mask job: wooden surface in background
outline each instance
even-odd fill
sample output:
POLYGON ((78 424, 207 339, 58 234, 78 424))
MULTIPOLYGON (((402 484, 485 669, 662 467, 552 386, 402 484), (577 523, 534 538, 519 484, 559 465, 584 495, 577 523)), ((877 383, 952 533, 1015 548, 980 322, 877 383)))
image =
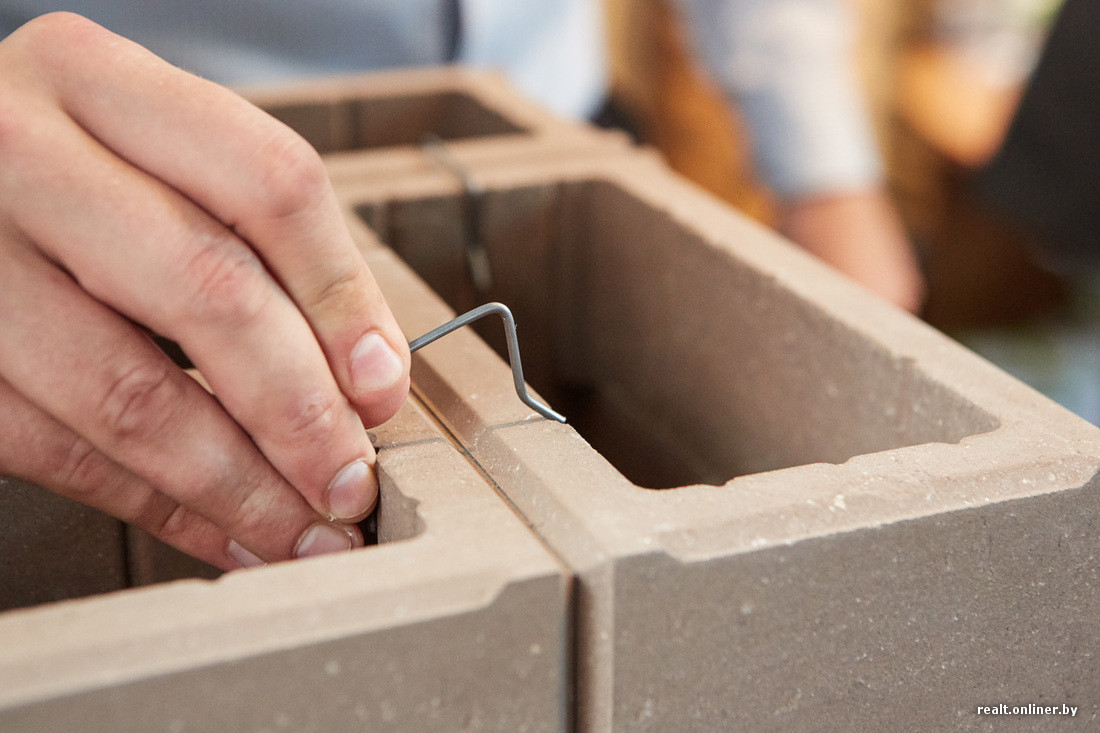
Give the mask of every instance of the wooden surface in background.
POLYGON ((657 148, 675 170, 759 221, 771 223, 774 216, 768 191, 755 180, 747 132, 720 90, 708 79, 697 63, 689 33, 673 5, 666 0, 607 0, 612 69, 612 85, 615 98, 639 123, 644 142, 657 148))

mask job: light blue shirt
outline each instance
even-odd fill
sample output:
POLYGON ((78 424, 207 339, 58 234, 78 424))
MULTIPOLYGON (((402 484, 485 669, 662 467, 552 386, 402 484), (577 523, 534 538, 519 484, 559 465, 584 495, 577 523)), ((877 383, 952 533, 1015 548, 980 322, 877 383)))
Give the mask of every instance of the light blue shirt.
POLYGON ((768 185, 781 196, 791 197, 864 188, 881 181, 882 168, 870 123, 855 79, 853 46, 854 23, 846 0, 679 0, 695 33, 698 49, 707 68, 729 95, 736 99, 749 125, 757 168, 768 185))
MULTIPOLYGON (((843 0, 680 0, 696 36, 701 57, 717 80, 740 105, 749 123, 757 165, 765 181, 783 197, 870 185, 880 178, 879 159, 848 65, 849 22, 843 0)), ((439 0, 71 0, 0 0, 0 33, 4 35, 38 14, 61 9, 78 12, 140 43, 175 64, 224 84, 267 82, 320 74, 445 63, 453 38, 439 0)), ((502 69, 518 89, 559 114, 582 119, 598 109, 609 87, 602 0, 460 0, 462 34, 455 62, 502 69)))

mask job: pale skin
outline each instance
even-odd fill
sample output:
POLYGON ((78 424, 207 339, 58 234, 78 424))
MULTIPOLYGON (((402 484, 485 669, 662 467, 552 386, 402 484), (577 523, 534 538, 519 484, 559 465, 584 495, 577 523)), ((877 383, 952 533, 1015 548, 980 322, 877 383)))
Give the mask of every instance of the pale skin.
POLYGON ((229 91, 169 65, 138 46, 74 14, 41 16, 0 43, 0 434, 0 473, 19 476, 141 527, 186 552, 224 569, 348 549, 363 544, 354 523, 372 510, 379 495, 374 452, 365 429, 391 418, 408 395, 410 359, 406 342, 345 226, 318 155, 295 133, 229 91), (179 342, 211 386, 215 398, 168 360, 152 343, 143 328, 179 342))

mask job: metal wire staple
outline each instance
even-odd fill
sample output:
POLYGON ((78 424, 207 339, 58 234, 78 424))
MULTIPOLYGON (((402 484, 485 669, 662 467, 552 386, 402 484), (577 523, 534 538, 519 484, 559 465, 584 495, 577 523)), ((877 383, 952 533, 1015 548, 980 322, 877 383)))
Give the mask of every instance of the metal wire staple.
POLYGON ((514 318, 508 307, 498 302, 492 302, 474 309, 446 323, 411 341, 409 345, 410 351, 414 352, 446 335, 487 315, 495 313, 502 317, 515 389, 520 399, 532 409, 544 417, 562 423, 567 422, 565 417, 528 395, 524 380, 514 318))
POLYGON ((443 140, 435 134, 426 135, 421 144, 421 149, 459 180, 463 188, 462 215, 465 255, 468 272, 475 287, 479 293, 486 294, 492 287, 493 280, 488 253, 483 237, 481 212, 486 191, 485 187, 476 181, 467 167, 450 152, 443 140))

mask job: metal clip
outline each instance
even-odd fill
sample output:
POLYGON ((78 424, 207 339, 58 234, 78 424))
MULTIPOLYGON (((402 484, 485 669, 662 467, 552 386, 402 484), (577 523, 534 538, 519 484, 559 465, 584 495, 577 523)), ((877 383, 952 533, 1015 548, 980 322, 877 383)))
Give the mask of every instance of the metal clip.
POLYGON ((424 137, 420 147, 437 162, 458 178, 463 188, 463 220, 465 252, 468 271, 475 287, 479 293, 486 293, 492 288, 492 275, 488 256, 481 230, 481 211, 485 188, 472 177, 466 166, 453 156, 444 143, 437 135, 432 134, 424 137))
POLYGON ((498 313, 503 319, 507 344, 515 389, 521 401, 546 418, 562 423, 566 423, 566 418, 533 398, 527 392, 523 375, 515 323, 511 311, 504 305, 498 302, 492 302, 474 309, 446 323, 411 341, 409 345, 410 351, 414 352, 438 339, 491 313, 498 313))

